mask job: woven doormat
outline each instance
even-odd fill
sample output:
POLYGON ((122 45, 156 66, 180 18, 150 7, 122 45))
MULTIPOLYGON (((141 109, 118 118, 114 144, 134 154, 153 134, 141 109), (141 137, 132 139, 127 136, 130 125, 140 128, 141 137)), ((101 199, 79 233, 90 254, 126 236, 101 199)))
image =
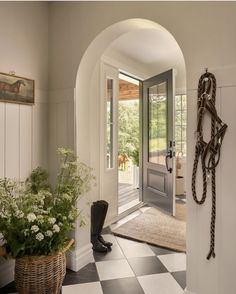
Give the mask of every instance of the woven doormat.
POLYGON ((155 208, 150 208, 143 213, 132 219, 126 223, 122 225, 113 231, 114 235, 125 237, 131 239, 145 242, 151 244, 174 250, 182 252, 186 252, 186 204, 176 204, 176 217, 172 217, 159 209, 155 208))

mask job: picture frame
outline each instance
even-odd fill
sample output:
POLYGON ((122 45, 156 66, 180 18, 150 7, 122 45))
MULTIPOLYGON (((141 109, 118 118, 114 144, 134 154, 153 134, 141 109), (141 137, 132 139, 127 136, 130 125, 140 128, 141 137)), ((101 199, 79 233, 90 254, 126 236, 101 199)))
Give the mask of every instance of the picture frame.
POLYGON ((35 100, 35 85, 34 80, 23 77, 18 76, 0 72, 0 102, 16 103, 21 104, 34 104, 35 100))

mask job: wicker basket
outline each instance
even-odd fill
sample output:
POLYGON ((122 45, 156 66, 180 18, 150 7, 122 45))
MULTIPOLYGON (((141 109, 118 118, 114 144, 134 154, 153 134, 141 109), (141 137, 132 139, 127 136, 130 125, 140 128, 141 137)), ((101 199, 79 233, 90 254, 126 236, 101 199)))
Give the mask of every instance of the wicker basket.
POLYGON ((65 247, 62 251, 54 255, 50 256, 34 256, 28 257, 16 258, 15 267, 15 281, 17 290, 19 294, 59 294, 61 290, 62 285, 66 272, 66 259, 65 254, 72 244, 73 244, 74 240, 71 240, 65 247))

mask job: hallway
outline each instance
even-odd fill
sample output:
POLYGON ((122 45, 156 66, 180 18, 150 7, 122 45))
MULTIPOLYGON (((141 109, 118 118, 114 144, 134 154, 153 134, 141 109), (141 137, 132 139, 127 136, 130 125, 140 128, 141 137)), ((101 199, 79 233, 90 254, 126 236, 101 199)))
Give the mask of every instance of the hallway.
MULTIPOLYGON (((172 294, 182 294, 186 286, 186 254, 180 253, 159 247, 114 236, 108 226, 103 233, 104 239, 113 243, 112 251, 106 254, 100 253, 94 253, 94 262, 90 263, 79 271, 75 272, 68 270, 63 285, 62 294, 75 294, 79 293, 100 294, 155 294, 159 293, 172 294)), ((140 208, 140 210, 135 212, 118 222, 110 226, 117 227, 134 217, 146 208, 140 208)), ((1 289, 1 294, 16 294, 14 284, 14 282, 1 289)))

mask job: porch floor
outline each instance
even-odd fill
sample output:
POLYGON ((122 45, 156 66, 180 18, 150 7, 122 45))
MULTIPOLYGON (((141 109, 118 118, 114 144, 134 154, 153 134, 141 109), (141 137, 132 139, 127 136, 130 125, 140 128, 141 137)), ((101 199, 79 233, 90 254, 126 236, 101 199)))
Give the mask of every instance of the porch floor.
POLYGON ((119 208, 135 200, 138 200, 139 198, 139 190, 138 188, 134 188, 133 185, 126 183, 119 183, 118 204, 118 206, 119 208))

